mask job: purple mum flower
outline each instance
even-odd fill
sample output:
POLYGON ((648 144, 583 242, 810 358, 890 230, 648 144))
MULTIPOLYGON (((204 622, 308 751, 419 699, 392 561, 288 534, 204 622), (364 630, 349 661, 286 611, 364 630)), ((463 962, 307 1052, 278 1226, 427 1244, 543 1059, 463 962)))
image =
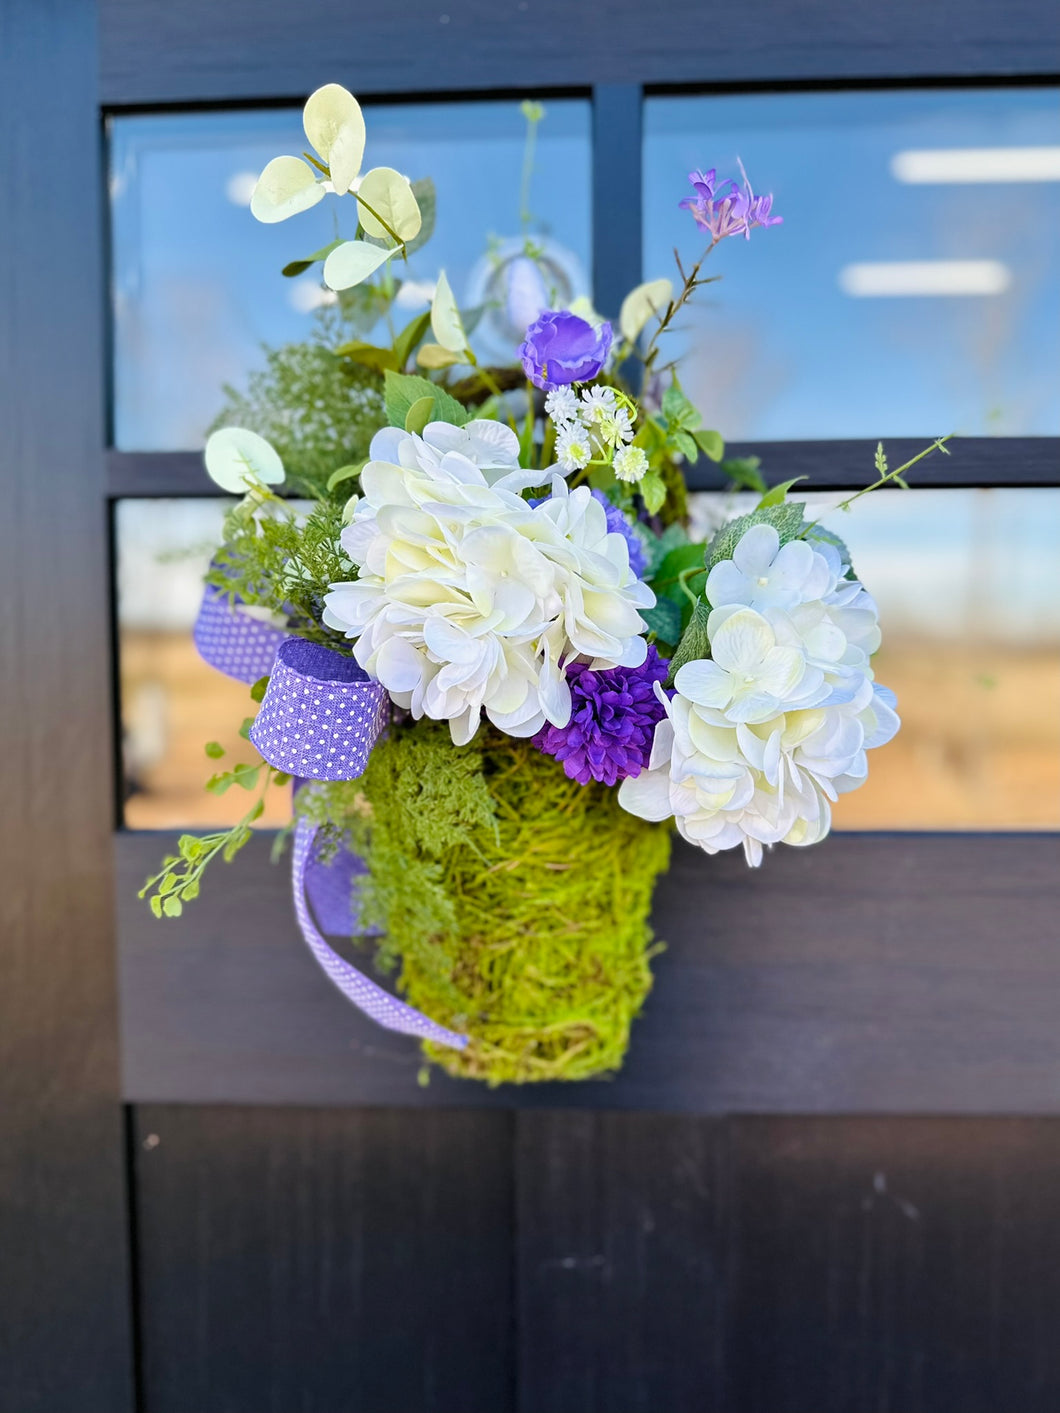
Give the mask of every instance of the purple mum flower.
POLYGON ((638 579, 642 578, 647 568, 647 559, 643 543, 620 508, 613 505, 602 491, 592 490, 592 496, 605 508, 608 531, 621 534, 626 541, 628 549, 630 569, 638 579))
POLYGON ((572 697, 572 714, 566 727, 547 726, 533 738, 533 745, 562 762, 566 775, 584 786, 594 779, 611 787, 625 778, 639 775, 647 766, 656 725, 666 713, 654 690, 654 684, 664 682, 668 668, 653 646, 648 646, 646 662, 638 668, 619 667, 592 672, 586 664, 569 664, 566 673, 572 697))
POLYGON ((741 163, 744 186, 743 192, 733 179, 717 185, 715 168, 707 172, 694 171, 688 175, 696 195, 680 202, 679 207, 690 211, 699 229, 710 235, 714 244, 729 236, 742 235, 748 240, 752 229, 780 224, 783 218, 770 216, 773 199, 772 194, 755 197, 741 163))
POLYGON ((598 329, 569 311, 544 311, 529 327, 519 353, 527 376, 537 387, 544 390, 573 383, 590 381, 601 372, 611 348, 613 335, 610 323, 604 322, 598 329))

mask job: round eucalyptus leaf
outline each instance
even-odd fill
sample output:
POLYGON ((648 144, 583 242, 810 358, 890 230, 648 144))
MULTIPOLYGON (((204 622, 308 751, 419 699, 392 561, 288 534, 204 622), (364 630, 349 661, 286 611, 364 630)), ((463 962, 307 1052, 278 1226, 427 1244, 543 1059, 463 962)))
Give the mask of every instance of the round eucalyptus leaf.
POLYGON ((364 281, 395 252, 360 240, 344 242, 335 248, 327 258, 323 270, 323 278, 326 285, 336 291, 348 289, 364 281))
POLYGON ((641 284, 628 294, 622 304, 619 323, 622 335, 629 342, 635 342, 651 318, 661 316, 665 311, 672 297, 673 289, 670 279, 663 278, 641 284))
POLYGON ((444 270, 439 273, 431 308, 431 327, 438 345, 454 354, 462 354, 467 346, 467 339, 458 307, 444 270))
POLYGON ((378 167, 369 171, 362 180, 357 192, 360 221, 366 234, 377 238, 392 235, 402 242, 412 240, 419 232, 422 222, 420 210, 409 181, 394 169, 386 167, 378 167))
POLYGON ((204 454, 206 470, 216 484, 229 493, 242 495, 252 488, 255 482, 271 485, 281 484, 285 478, 283 462, 271 444, 258 434, 244 428, 228 427, 216 431, 208 438, 204 454))
POLYGON ((280 156, 271 160, 260 175, 251 197, 250 209, 254 217, 264 223, 276 223, 309 209, 320 201, 325 193, 323 184, 319 182, 312 168, 302 159, 290 156, 280 156))
POLYGON ((330 83, 316 90, 305 103, 303 122, 307 138, 328 167, 336 194, 345 194, 359 173, 364 151, 366 136, 365 123, 359 103, 349 91, 339 84, 330 83))

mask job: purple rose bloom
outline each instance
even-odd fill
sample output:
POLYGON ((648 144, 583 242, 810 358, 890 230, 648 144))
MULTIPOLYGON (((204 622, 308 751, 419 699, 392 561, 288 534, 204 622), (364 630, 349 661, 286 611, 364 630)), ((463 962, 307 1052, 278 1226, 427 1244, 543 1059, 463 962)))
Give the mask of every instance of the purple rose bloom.
POLYGON ((628 549, 630 569, 637 578, 642 578, 647 568, 647 559, 644 545, 621 509, 610 502, 604 493, 598 490, 592 490, 592 496, 605 508, 608 531, 621 534, 626 541, 628 549))
POLYGON ((612 787, 624 778, 636 776, 647 766, 656 725, 665 714, 663 705, 656 696, 652 686, 665 680, 668 664, 660 659, 654 646, 649 646, 645 663, 639 668, 620 667, 592 672, 586 664, 570 664, 566 671, 572 698, 572 714, 566 727, 547 726, 533 738, 534 746, 562 762, 566 775, 584 786, 594 779, 612 787))
POLYGON ((534 385, 543 390, 573 383, 590 381, 601 372, 611 348, 613 335, 610 323, 605 322, 598 329, 569 311, 544 311, 529 327, 519 352, 525 372, 534 385))

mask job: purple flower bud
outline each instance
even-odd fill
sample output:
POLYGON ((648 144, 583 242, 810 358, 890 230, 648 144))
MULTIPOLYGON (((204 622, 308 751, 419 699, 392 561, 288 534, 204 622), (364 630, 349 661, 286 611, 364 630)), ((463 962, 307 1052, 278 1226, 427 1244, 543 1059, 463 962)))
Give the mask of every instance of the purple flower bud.
POLYGON ((598 329, 569 311, 544 311, 529 327, 519 353, 528 378, 539 388, 545 390, 558 386, 590 381, 601 373, 611 348, 613 335, 610 323, 605 322, 598 329))
POLYGON ((572 714, 566 727, 547 726, 533 738, 534 746, 562 762, 567 776, 583 785, 594 779, 611 787, 625 778, 639 775, 648 764, 655 727, 666 711, 654 692, 654 682, 663 683, 667 674, 667 663, 660 658, 654 646, 649 646, 645 663, 637 668, 620 667, 592 672, 585 663, 569 664, 566 671, 572 698, 572 714))
POLYGON ((690 211, 699 229, 710 235, 714 244, 727 237, 741 235, 749 239, 751 230, 783 223, 781 217, 770 217, 773 195, 755 196, 741 164, 744 186, 742 191, 733 179, 717 185, 715 168, 708 172, 694 171, 688 175, 696 196, 680 201, 679 207, 690 211))

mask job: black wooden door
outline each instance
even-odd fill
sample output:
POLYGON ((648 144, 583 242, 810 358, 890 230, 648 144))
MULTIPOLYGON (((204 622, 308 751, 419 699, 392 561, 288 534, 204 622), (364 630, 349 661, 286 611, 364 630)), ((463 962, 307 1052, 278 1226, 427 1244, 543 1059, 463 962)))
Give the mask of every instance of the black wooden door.
MULTIPOLYGON (((108 451, 102 117, 152 107, 292 102, 334 77, 367 96, 569 89, 593 99, 594 286, 604 308, 640 278, 639 153, 643 88, 1058 81, 1060 40, 1055 8, 1043 2, 869 6, 638 4, 356 7, 320 0, 297 7, 243 0, 8 0, 1 8, 0 404, 5 437, 2 584, 4 769, 2 1262, 0 1408, 58 1413, 316 1409, 319 1413, 625 1413, 858 1413, 862 1410, 1054 1410, 1060 1400, 1060 1365, 1052 1333, 1060 1316, 1060 963, 1060 848, 1055 834, 838 834, 817 850, 776 856, 763 876, 679 849, 656 918, 671 946, 621 1078, 577 1088, 492 1093, 436 1079, 421 1089, 412 1044, 374 1030, 327 988, 296 941, 282 878, 259 840, 178 930, 158 931, 133 894, 160 849, 158 836, 115 830, 107 500, 206 494, 197 454, 108 451)), ((929 468, 922 485, 1060 485, 1056 440, 966 440, 958 458, 929 468)), ((775 481, 807 471, 817 487, 858 483, 865 447, 806 442, 771 446, 767 469, 775 481)))

